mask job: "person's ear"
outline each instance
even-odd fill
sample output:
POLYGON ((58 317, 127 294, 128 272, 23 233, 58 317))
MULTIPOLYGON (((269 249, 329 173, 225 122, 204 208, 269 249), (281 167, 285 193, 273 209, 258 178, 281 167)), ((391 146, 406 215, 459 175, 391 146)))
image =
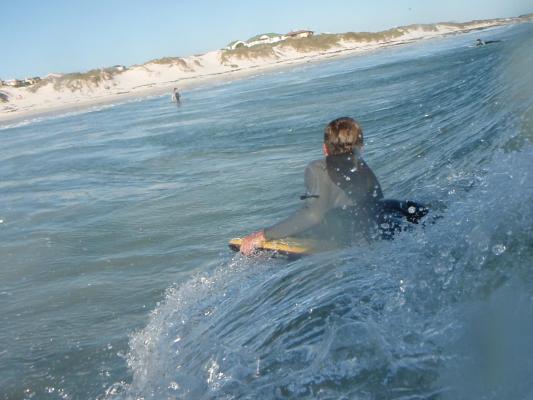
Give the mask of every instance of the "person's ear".
POLYGON ((323 143, 323 147, 322 145, 324 155, 327 156, 331 155, 330 154, 329 150, 325 143, 323 143))

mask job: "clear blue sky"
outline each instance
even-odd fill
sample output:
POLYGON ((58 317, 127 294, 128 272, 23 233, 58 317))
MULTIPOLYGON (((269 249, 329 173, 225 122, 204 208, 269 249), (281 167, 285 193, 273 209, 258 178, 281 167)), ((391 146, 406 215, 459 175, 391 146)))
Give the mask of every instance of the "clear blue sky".
POLYGON ((0 5, 1 20, 0 25, 0 79, 19 78, 37 75, 43 76, 50 72, 74 72, 118 64, 131 65, 166 56, 185 56, 222 48, 232 40, 246 39, 259 33, 270 32, 284 33, 292 29, 307 28, 320 32, 375 31, 406 24, 479 19, 513 16, 533 12, 532 0, 448 0, 444 1, 408 0, 174 0, 1 0, 0 5))

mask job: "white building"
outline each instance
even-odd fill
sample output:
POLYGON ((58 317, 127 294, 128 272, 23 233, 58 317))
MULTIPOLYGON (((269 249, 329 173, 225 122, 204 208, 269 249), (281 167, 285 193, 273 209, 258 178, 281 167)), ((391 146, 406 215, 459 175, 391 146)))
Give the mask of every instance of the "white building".
POLYGON ((292 38, 306 38, 311 36, 315 33, 313 31, 309 30, 299 30, 295 31, 292 31, 286 34, 285 36, 292 38))
POLYGON ((127 67, 123 65, 115 65, 109 68, 112 69, 113 69, 119 72, 122 72, 127 70, 127 67))
POLYGON ((265 34, 252 38, 247 41, 238 40, 231 43, 226 47, 226 50, 234 50, 238 48, 246 47, 250 47, 261 44, 268 44, 277 43, 285 40, 289 38, 304 38, 312 36, 314 32, 310 30, 299 30, 295 31, 292 31, 284 35, 272 34, 265 34))
POLYGON ((238 48, 245 47, 249 47, 246 42, 238 40, 229 44, 226 48, 228 50, 234 50, 238 48))
POLYGON ((247 42, 247 47, 251 47, 255 45, 262 44, 267 44, 276 43, 286 39, 287 38, 283 35, 270 36, 268 35, 261 35, 260 37, 252 41, 247 42))
POLYGON ((11 79, 9 80, 3 81, 3 83, 5 86, 9 86, 16 87, 21 83, 21 81, 16 79, 11 79))

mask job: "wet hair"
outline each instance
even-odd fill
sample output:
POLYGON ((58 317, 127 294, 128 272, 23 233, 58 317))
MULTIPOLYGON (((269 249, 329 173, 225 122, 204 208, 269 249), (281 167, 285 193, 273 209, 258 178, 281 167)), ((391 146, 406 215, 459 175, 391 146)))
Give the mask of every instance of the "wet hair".
POLYGON ((352 153, 356 149, 363 147, 363 131, 359 124, 353 119, 349 117, 341 117, 343 118, 338 118, 332 121, 326 126, 324 134, 324 142, 331 155, 337 155, 341 154, 352 153))

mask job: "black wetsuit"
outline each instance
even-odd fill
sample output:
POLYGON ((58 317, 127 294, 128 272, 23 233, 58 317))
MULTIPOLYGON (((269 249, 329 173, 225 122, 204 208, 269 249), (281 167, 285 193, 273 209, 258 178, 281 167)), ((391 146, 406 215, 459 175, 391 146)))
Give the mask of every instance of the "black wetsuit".
POLYGON ((290 236, 309 236, 342 245, 351 244, 354 240, 367 239, 371 238, 376 231, 380 200, 384 199, 383 194, 379 183, 375 175, 361 157, 355 154, 342 154, 344 155, 329 156, 324 160, 318 160, 310 163, 305 170, 305 177, 306 195, 302 196, 306 204, 287 218, 271 227, 264 230, 265 237, 269 240, 282 238, 290 236))
POLYGON ((489 44, 498 43, 502 41, 500 40, 491 40, 485 41, 481 40, 477 40, 476 43, 476 47, 483 46, 489 44))

